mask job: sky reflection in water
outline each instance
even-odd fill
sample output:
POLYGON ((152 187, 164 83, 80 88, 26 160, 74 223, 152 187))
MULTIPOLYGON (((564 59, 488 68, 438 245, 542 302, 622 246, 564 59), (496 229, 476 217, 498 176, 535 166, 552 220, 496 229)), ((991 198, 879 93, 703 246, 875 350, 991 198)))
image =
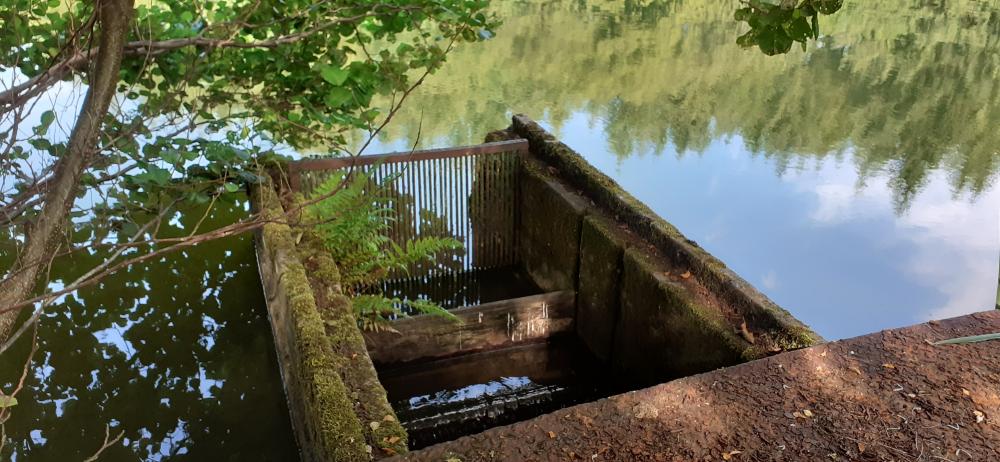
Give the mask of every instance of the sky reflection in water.
POLYGON ((673 224, 826 338, 836 339, 994 307, 1000 251, 1000 192, 995 181, 1000 167, 1000 26, 998 5, 967 0, 931 5, 909 0, 847 3, 841 12, 820 18, 823 36, 804 52, 796 46, 786 55, 772 57, 736 46, 735 38, 744 31, 731 15, 740 2, 612 2, 528 1, 496 6, 506 20, 495 40, 459 49, 440 72, 413 94, 394 124, 368 152, 406 150, 418 136, 424 147, 479 143, 486 132, 508 126, 510 112, 526 112, 673 224))

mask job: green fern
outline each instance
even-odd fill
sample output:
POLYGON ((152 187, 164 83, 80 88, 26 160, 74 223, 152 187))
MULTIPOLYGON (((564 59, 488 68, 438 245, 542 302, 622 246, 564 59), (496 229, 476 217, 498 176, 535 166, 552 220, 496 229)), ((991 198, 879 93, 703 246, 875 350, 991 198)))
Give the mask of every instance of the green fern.
POLYGON ((330 196, 309 207, 308 211, 333 258, 341 270, 341 283, 348 295, 352 297, 356 316, 362 329, 375 331, 392 330, 389 320, 406 316, 406 311, 443 317, 454 320, 454 316, 435 302, 426 299, 408 300, 386 297, 379 289, 379 282, 392 275, 406 274, 419 264, 434 264, 437 256, 444 252, 461 248, 461 243, 452 238, 436 237, 422 237, 401 243, 393 242, 388 235, 394 216, 392 197, 387 193, 398 176, 391 176, 378 185, 368 173, 358 172, 350 176, 338 170, 315 189, 313 197, 330 196))

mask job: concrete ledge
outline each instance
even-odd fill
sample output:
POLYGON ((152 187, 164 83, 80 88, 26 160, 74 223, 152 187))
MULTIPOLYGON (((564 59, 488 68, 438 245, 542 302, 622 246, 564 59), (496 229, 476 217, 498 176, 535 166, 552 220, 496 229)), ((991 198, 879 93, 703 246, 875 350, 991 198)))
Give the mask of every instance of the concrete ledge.
POLYGON ((993 311, 878 333, 786 353, 577 406, 509 426, 501 427, 415 452, 400 460, 437 462, 454 458, 463 462, 520 460, 651 461, 691 461, 695 460, 774 461, 864 460, 869 461, 1000 461, 1000 341, 936 346, 926 342, 1000 331, 1000 312, 993 311))
POLYGON ((816 344, 822 341, 821 337, 755 289, 717 259, 683 235, 679 231, 625 191, 613 180, 592 166, 579 155, 526 116, 515 115, 512 126, 504 133, 523 137, 531 143, 531 153, 556 170, 558 175, 617 221, 626 224, 631 232, 652 245, 676 267, 688 268, 695 278, 729 307, 739 313, 747 328, 754 333, 771 337, 775 343, 788 350, 816 344))
POLYGON ((288 225, 283 222, 286 218, 278 196, 269 182, 252 189, 251 196, 255 209, 274 221, 265 225, 256 235, 257 258, 289 408, 291 421, 303 461, 366 461, 370 459, 362 429, 333 357, 330 343, 304 268, 297 257, 294 238, 288 225))

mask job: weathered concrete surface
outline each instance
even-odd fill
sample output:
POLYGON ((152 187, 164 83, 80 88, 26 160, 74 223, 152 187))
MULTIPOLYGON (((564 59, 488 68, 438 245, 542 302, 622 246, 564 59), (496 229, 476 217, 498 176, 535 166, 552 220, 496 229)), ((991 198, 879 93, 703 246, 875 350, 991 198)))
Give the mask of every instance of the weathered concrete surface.
POLYGON ((576 331, 580 339, 596 357, 606 362, 611 359, 615 330, 619 315, 622 262, 626 241, 610 221, 594 215, 588 215, 583 221, 580 242, 579 290, 577 300, 576 323, 576 331))
POLYGON ((526 271, 530 274, 538 286, 547 291, 576 290, 579 260, 580 231, 582 220, 588 206, 580 197, 567 190, 564 186, 548 178, 541 165, 526 158, 522 164, 520 200, 519 252, 526 271))
POLYGON ((614 338, 614 366, 619 370, 626 371, 642 382, 649 383, 663 377, 680 377, 740 363, 753 358, 752 345, 734 333, 720 312, 702 305, 680 281, 672 280, 654 258, 650 258, 643 248, 630 248, 624 252, 621 297, 621 311, 614 338))
POLYGON ((755 289, 717 259, 683 235, 679 231, 625 191, 613 180, 592 166, 582 157, 524 115, 515 115, 511 128, 490 135, 496 137, 518 136, 529 140, 531 153, 546 164, 552 173, 589 200, 606 215, 627 226, 631 233, 655 248, 661 257, 668 260, 671 267, 678 268, 681 273, 690 273, 685 285, 696 285, 716 297, 731 316, 727 317, 736 329, 742 325, 765 345, 756 357, 763 355, 773 346, 790 349, 813 345, 822 341, 821 337, 755 289))
POLYGON ((783 354, 574 407, 421 450, 399 459, 417 461, 539 461, 543 460, 626 461, 823 461, 992 461, 1000 457, 1000 341, 935 346, 926 342, 1000 331, 1000 312, 992 311, 834 342, 783 354))
POLYGON ((303 461, 366 461, 370 459, 361 425, 353 410, 353 406, 332 354, 332 348, 304 268, 297 255, 295 241, 276 193, 269 182, 254 188, 251 198, 255 208, 273 221, 265 225, 257 234, 256 239, 258 263, 280 367, 292 424, 303 461))

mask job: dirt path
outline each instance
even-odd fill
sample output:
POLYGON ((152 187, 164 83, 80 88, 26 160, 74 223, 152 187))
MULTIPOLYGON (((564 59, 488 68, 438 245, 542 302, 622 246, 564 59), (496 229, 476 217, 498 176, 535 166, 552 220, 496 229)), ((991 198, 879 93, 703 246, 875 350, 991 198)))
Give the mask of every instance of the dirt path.
POLYGON ((578 406, 408 454, 403 460, 424 461, 538 461, 542 460, 637 461, 1000 461, 1000 340, 974 344, 931 346, 928 341, 1000 331, 1000 311, 976 314, 822 345, 688 378, 578 406))

